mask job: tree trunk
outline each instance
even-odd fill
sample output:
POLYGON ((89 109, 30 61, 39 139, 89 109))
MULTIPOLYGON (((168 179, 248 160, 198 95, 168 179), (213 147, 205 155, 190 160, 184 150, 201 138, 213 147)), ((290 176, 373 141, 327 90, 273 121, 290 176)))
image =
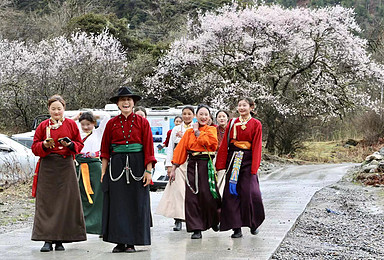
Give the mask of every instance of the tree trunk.
POLYGON ((272 129, 270 128, 268 132, 267 137, 266 148, 268 152, 274 154, 275 152, 275 147, 276 137, 274 129, 272 129))
POLYGON ((269 111, 271 112, 265 114, 265 120, 266 124, 267 134, 266 148, 268 152, 274 154, 276 150, 276 133, 277 119, 277 115, 273 111, 269 111))

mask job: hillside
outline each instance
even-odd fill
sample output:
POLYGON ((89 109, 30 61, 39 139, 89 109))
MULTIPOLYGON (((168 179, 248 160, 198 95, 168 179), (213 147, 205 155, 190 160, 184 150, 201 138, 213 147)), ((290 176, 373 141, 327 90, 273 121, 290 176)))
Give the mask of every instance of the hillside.
MULTIPOLYGON (((188 15, 194 15, 199 8, 201 11, 213 10, 220 6, 232 2, 231 0, 158 0, 154 1, 150 0, 97 0, 93 1, 65 0, 19 0, 9 1, 3 0, 0 8, 6 6, 9 12, 14 12, 14 18, 24 19, 22 14, 28 15, 33 12, 36 21, 40 17, 47 17, 55 12, 59 9, 65 9, 69 17, 61 17, 71 19, 90 12, 101 14, 108 14, 113 13, 120 19, 125 19, 133 34, 141 38, 145 37, 155 43, 161 41, 168 41, 172 39, 183 26, 188 15)), ((384 5, 381 0, 343 0, 339 1, 333 0, 267 0, 266 3, 277 3, 287 7, 305 6, 308 7, 320 7, 331 6, 339 4, 345 7, 354 8, 357 21, 364 30, 363 35, 369 39, 376 39, 383 23, 384 5)), ((254 1, 248 0, 237 0, 242 4, 250 4, 254 1)), ((20 21, 13 24, 16 26, 24 26, 20 21)), ((3 36, 7 37, 7 32, 3 30, 3 36)))

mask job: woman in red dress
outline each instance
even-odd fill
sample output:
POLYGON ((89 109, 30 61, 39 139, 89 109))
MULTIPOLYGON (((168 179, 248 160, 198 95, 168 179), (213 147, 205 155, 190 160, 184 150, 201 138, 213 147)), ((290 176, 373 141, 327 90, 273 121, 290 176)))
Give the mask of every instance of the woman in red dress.
MULTIPOLYGON (((218 150, 222 142, 224 135, 229 119, 229 114, 227 111, 223 110, 219 110, 216 114, 216 120, 217 124, 218 124, 216 128, 217 130, 218 144, 218 149, 217 147, 218 150)), ((219 190, 219 191, 222 198, 223 194, 225 184, 225 180, 224 178, 225 174, 225 170, 219 170, 221 171, 217 171, 217 182, 219 190)))
POLYGON ((216 169, 219 170, 226 169, 226 180, 223 197, 221 212, 220 230, 223 231, 233 229, 234 232, 231 237, 236 238, 242 237, 241 227, 249 227, 252 235, 257 235, 257 229, 265 219, 264 209, 257 174, 261 159, 262 143, 262 124, 256 119, 252 118, 251 113, 255 106, 254 101, 248 98, 244 98, 239 100, 237 109, 240 115, 238 118, 232 119, 228 125, 221 145, 217 154, 216 169))
POLYGON ((64 250, 62 243, 67 242, 83 241, 86 240, 86 232, 79 190, 75 169, 74 156, 82 150, 83 144, 77 124, 72 120, 64 117, 65 102, 61 96, 55 95, 48 100, 48 107, 51 118, 40 123, 35 133, 32 148, 33 153, 37 156, 40 156, 36 197, 36 205, 32 236, 32 240, 39 241, 46 241, 40 252, 48 252, 53 250, 52 244, 55 244, 55 250, 60 251, 64 250))
POLYGON ((216 114, 217 127, 218 143, 218 150, 220 146, 224 136, 225 130, 227 126, 229 119, 229 115, 227 111, 223 110, 219 110, 216 114))

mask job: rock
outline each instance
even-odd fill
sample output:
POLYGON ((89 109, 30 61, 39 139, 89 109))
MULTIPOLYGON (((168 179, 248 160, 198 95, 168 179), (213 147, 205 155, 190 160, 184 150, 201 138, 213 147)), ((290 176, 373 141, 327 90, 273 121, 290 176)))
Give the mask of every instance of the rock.
POLYGON ((378 160, 382 160, 383 158, 383 156, 378 152, 374 152, 374 153, 368 156, 367 156, 365 160, 367 161, 378 160))
POLYGON ((380 161, 382 162, 379 162, 378 167, 378 171, 380 172, 384 172, 384 161, 380 161))
POLYGON ((353 139, 348 139, 345 144, 347 145, 356 146, 359 142, 353 139))
POLYGON ((375 160, 372 160, 370 163, 370 165, 379 165, 379 161, 375 160))
POLYGON ((380 155, 383 155, 384 157, 384 147, 382 147, 379 151, 380 155))
POLYGON ((362 171, 368 173, 372 170, 376 170, 378 167, 378 165, 373 165, 367 164, 369 165, 366 165, 362 167, 362 171))

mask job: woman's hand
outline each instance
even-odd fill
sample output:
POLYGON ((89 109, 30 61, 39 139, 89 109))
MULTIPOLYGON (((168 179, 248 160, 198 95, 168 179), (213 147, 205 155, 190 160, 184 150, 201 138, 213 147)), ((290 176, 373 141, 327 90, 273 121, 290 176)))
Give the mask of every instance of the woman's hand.
POLYGON ((72 142, 69 142, 69 143, 63 140, 60 141, 60 142, 63 146, 67 147, 71 145, 72 142))
POLYGON ((47 138, 47 139, 43 141, 43 144, 45 148, 54 148, 55 146, 54 140, 51 138, 47 138))
POLYGON ((73 119, 71 120, 78 121, 83 112, 79 112, 78 114, 70 118, 73 119))
POLYGON ((70 146, 72 142, 71 139, 70 139, 67 137, 62 137, 64 138, 59 138, 58 141, 59 143, 66 147, 70 146))
POLYGON ((43 142, 44 147, 47 148, 51 148, 51 146, 45 139, 43 142))
POLYGON ((194 123, 193 126, 193 130, 196 137, 199 137, 200 133, 199 128, 199 123, 194 123))
POLYGON ((175 174, 176 174, 175 172, 177 167, 175 166, 177 165, 173 165, 169 174, 169 181, 171 185, 175 180, 175 174))
POLYGON ((183 136, 183 132, 181 131, 179 131, 176 133, 176 137, 182 138, 183 136))
POLYGON ((143 179, 144 187, 145 187, 151 184, 152 180, 152 175, 149 170, 149 173, 148 170, 145 170, 143 179))
POLYGON ((170 175, 172 167, 170 166, 168 166, 167 169, 167 174, 169 178, 170 176, 170 175))
POLYGON ((101 177, 100 183, 101 182, 102 184, 103 178, 104 176, 107 171, 108 165, 109 160, 103 157, 101 158, 102 162, 101 177))

